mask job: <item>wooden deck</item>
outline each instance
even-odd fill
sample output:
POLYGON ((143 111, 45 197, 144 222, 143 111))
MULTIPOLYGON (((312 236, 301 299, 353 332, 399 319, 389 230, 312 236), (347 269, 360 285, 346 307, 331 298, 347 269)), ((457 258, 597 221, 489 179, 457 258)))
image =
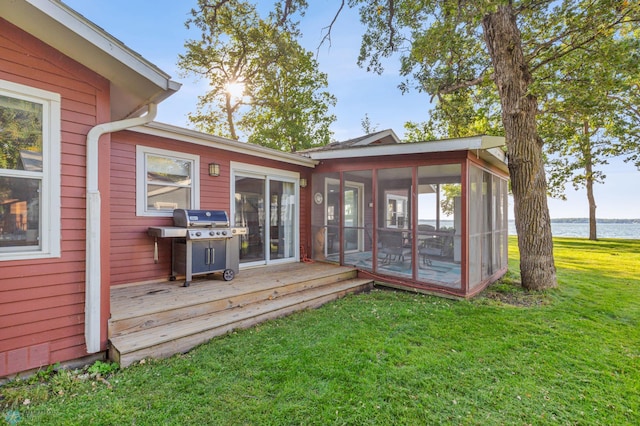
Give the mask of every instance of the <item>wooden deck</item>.
POLYGON ((109 321, 110 358, 125 367, 136 361, 149 357, 161 358, 185 352, 202 343, 236 329, 247 328, 264 321, 309 308, 314 308, 348 294, 369 290, 374 285, 371 279, 359 279, 354 268, 322 263, 293 263, 243 270, 231 281, 227 282, 216 276, 211 279, 194 279, 189 287, 181 287, 182 281, 169 281, 112 287, 111 293, 111 317, 109 321))

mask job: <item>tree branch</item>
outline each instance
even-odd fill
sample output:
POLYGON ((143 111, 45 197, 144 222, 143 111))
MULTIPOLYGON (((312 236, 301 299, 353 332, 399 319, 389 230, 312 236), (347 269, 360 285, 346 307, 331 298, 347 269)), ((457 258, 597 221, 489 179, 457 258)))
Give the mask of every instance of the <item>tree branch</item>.
POLYGON ((387 23, 389 31, 389 40, 388 45, 391 49, 391 52, 395 50, 394 44, 394 40, 395 32, 393 25, 393 20, 395 13, 395 5, 394 0, 388 0, 389 10, 388 18, 387 19, 387 23))
POLYGON ((440 96, 452 93, 457 91, 461 89, 468 88, 479 84, 487 77, 488 68, 487 68, 481 72, 479 76, 475 78, 470 80, 460 81, 454 84, 446 86, 439 87, 436 93, 433 94, 430 100, 431 102, 436 96, 440 99, 440 96))
POLYGON ((640 108, 638 108, 633 104, 629 102, 625 99, 616 95, 615 95, 610 94, 606 96, 611 99, 616 100, 620 102, 624 105, 630 110, 631 110, 632 114, 640 119, 640 108))
POLYGON ((326 42, 328 42, 330 48, 331 46, 331 32, 336 21, 338 17, 342 11, 345 5, 345 0, 341 0, 340 6, 338 10, 334 16, 330 24, 322 29, 322 31, 327 30, 325 34, 321 40, 318 46, 317 51, 319 51, 320 47, 326 42))
POLYGON ((285 24, 288 19, 290 12, 291 14, 293 0, 285 0, 284 3, 282 16, 278 22, 278 25, 281 26, 285 24))
MULTIPOLYGON (((202 15, 206 17, 208 15, 204 11, 213 10, 213 15, 207 20, 210 21, 210 24, 215 24, 217 20, 219 10, 223 8, 225 4, 230 2, 232 0, 219 0, 212 4, 207 3, 203 4, 201 2, 200 8, 202 15)), ((196 15, 194 14, 195 10, 192 10, 192 14, 196 15)))
MULTIPOLYGON (((611 29, 624 22, 631 22, 624 19, 632 12, 628 11, 623 13, 614 21, 604 28, 594 32, 592 35, 575 44, 568 44, 566 49, 556 52, 556 54, 537 64, 531 67, 531 73, 534 73, 536 70, 553 61, 563 57, 574 51, 587 45, 597 39, 600 34, 604 31, 611 29)), ((540 53, 542 50, 551 46, 556 42, 561 40, 572 34, 576 33, 580 34, 585 32, 583 28, 576 28, 576 29, 563 33, 536 48, 532 54, 527 56, 527 62, 540 53)), ((631 20, 632 22, 636 22, 636 20, 631 20)))

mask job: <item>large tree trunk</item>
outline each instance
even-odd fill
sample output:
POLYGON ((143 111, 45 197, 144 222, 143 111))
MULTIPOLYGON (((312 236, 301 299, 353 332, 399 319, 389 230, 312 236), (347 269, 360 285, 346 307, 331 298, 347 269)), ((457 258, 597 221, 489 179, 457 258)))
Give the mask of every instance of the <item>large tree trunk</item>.
POLYGON ((589 239, 594 241, 597 240, 597 231, 596 206, 594 194, 593 189, 593 183, 594 185, 592 174, 592 166, 589 162, 586 167, 588 176, 587 178, 586 187, 588 201, 589 207, 589 239))
POLYGON ((235 128, 233 114, 234 109, 232 105, 231 94, 226 92, 225 97, 225 109, 227 116, 227 122, 229 130, 230 138, 238 141, 238 137, 236 133, 235 128))
POLYGON ((512 5, 498 6, 495 12, 485 15, 483 22, 484 37, 493 63, 495 79, 501 99, 502 116, 506 137, 507 151, 514 203, 515 222, 518 238, 522 287, 532 290, 541 290, 556 287, 557 283, 553 254, 553 244, 547 200, 545 175, 542 151, 542 141, 538 134, 536 122, 537 100, 528 91, 532 78, 523 54, 521 35, 516 22, 516 18, 512 5))
POLYGON ((596 206, 593 188, 594 182, 593 167, 592 152, 590 140, 590 134, 589 123, 585 119, 584 124, 584 135, 583 156, 585 164, 586 187, 589 209, 589 240, 597 240, 596 210, 596 206))

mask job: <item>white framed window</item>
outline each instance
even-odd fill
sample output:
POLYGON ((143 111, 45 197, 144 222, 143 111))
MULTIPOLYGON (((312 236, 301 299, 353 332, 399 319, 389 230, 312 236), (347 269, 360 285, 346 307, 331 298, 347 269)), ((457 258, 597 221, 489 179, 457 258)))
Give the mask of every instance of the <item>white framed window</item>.
POLYGON ((387 228, 394 228, 407 229, 408 225, 406 217, 408 197, 394 194, 387 194, 386 197, 387 212, 386 223, 387 228))
POLYGON ((0 260, 13 260, 56 257, 60 257, 61 214, 60 191, 61 98, 59 94, 3 80, 0 80, 0 260))
POLYGON ((165 150, 138 145, 136 149, 136 185, 137 189, 136 208, 138 216, 172 216, 173 210, 177 208, 194 209, 199 209, 199 156, 180 152, 165 150))

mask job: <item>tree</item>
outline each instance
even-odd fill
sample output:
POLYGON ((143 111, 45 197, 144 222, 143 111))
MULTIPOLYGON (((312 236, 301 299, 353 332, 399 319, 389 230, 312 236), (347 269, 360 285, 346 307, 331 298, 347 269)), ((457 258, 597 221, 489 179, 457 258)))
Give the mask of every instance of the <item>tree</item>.
POLYGON ((329 106, 335 106, 336 98, 323 90, 328 84, 326 74, 318 72, 318 65, 311 53, 306 51, 286 32, 282 32, 279 50, 280 55, 277 62, 271 65, 270 69, 265 69, 258 76, 251 109, 241 119, 238 124, 247 131, 253 130, 247 139, 250 142, 289 152, 324 145, 330 142, 331 135, 330 126, 335 119, 334 115, 328 113, 329 106))
POLYGON ((5 97, 0 98, 0 99, 0 169, 18 170, 22 170, 23 164, 21 164, 21 152, 26 151, 30 151, 38 153, 42 153, 42 106, 22 100, 5 97))
POLYGON ((186 25, 194 25, 202 31, 201 40, 190 40, 185 43, 186 53, 180 56, 179 65, 185 72, 202 76, 210 82, 210 90, 199 98, 197 112, 188 117, 200 130, 238 139, 238 130, 248 134, 248 141, 287 151, 294 151, 328 143, 331 135, 329 126, 336 118, 328 113, 329 106, 335 105, 335 98, 325 90, 327 83, 326 75, 318 71, 318 65, 313 56, 299 45, 296 38, 299 34, 295 25, 288 25, 277 17, 284 12, 276 9, 265 20, 260 17, 254 5, 245 1, 199 0, 197 9, 192 10, 192 17, 186 25))
POLYGON ((364 133, 367 134, 371 134, 377 131, 378 124, 372 124, 368 115, 366 112, 364 117, 361 121, 361 125, 364 133))
POLYGON ((409 121, 404 123, 405 134, 404 135, 406 142, 415 142, 428 141, 437 139, 436 133, 433 128, 433 124, 431 121, 423 122, 413 122, 409 121))
POLYGON ((546 82, 548 96, 541 102, 540 129, 547 142, 546 150, 550 158, 548 170, 551 194, 564 199, 565 185, 570 182, 576 188, 585 187, 589 206, 589 239, 597 240, 596 207, 594 183, 603 182, 606 177, 598 167, 608 163, 608 159, 617 155, 633 155, 632 145, 638 146, 638 135, 637 126, 629 127, 633 123, 634 105, 639 100, 640 90, 636 83, 640 81, 638 63, 640 56, 640 43, 636 36, 623 35, 605 38, 587 48, 577 50, 556 63, 549 64, 546 73, 556 75, 556 81, 546 82))
POLYGON ((405 136, 409 141, 432 140, 446 138, 455 138, 487 134, 492 135, 504 135, 500 118, 500 105, 493 86, 486 85, 482 87, 468 88, 455 93, 441 95, 437 97, 437 101, 427 121, 422 123, 407 122, 404 126, 406 130, 405 136))
POLYGON ((546 66, 578 49, 583 49, 616 32, 621 25, 638 21, 640 14, 638 2, 595 0, 566 0, 559 2, 498 1, 470 2, 454 0, 436 0, 421 2, 414 0, 388 0, 382 3, 371 0, 352 0, 351 4, 360 6, 361 19, 369 28, 363 38, 359 63, 376 72, 382 72, 382 60, 397 51, 406 51, 401 60, 403 74, 412 77, 417 89, 436 95, 447 95, 489 81, 493 82, 500 101, 502 120, 507 147, 519 248, 522 285, 528 289, 545 289, 557 286, 549 212, 546 197, 547 186, 544 167, 543 142, 537 127, 538 97, 545 95, 543 85, 534 85, 546 66))
MULTIPOLYGON (((547 65, 559 60, 577 50, 586 48, 618 32, 622 25, 637 26, 640 16, 640 4, 627 0, 577 0, 543 1, 489 0, 478 2, 455 0, 349 0, 349 6, 359 7, 361 21, 368 27, 362 41, 358 63, 373 72, 382 72, 384 59, 397 52, 401 53, 401 74, 408 76, 418 90, 439 96, 456 93, 475 86, 493 84, 500 102, 501 118, 505 134, 519 248, 522 286, 528 289, 539 290, 557 286, 549 212, 547 202, 547 185, 544 167, 543 145, 536 119, 539 109, 539 97, 545 96, 544 86, 536 84, 541 77, 555 78, 542 72, 547 65)), ((282 0, 278 3, 283 21, 295 14, 294 9, 304 10, 307 0, 282 0)), ((337 14, 346 3, 342 0, 337 14)), ((329 34, 335 18, 327 29, 329 34)))

